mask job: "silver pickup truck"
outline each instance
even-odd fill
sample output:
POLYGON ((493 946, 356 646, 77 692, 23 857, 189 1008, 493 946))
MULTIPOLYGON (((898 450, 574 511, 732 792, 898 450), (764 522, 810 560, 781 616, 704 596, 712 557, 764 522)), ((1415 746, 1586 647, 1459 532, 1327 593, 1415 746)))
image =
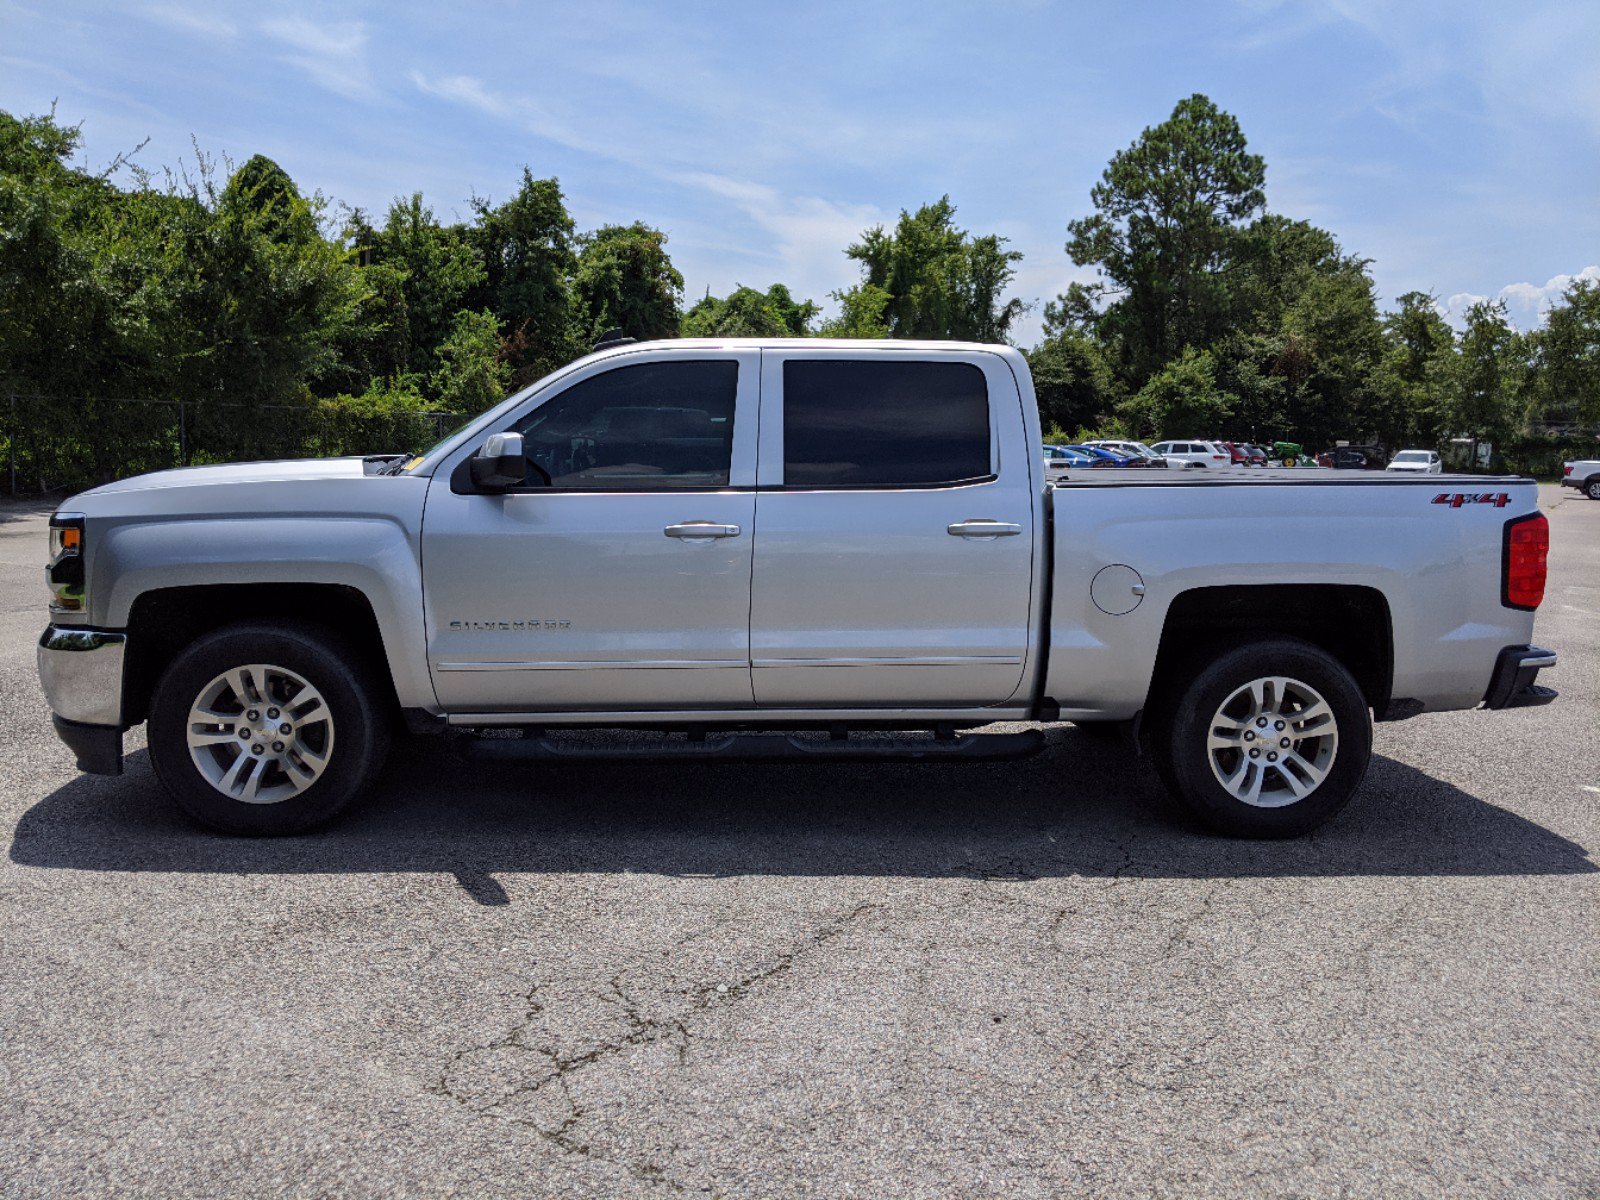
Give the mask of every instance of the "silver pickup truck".
POLYGON ((641 760, 1016 757, 1040 746, 1041 731, 970 732, 989 723, 1069 721, 1136 734, 1172 793, 1207 826, 1239 836, 1293 836, 1314 828, 1346 803, 1368 768, 1372 723, 1428 711, 1543 703, 1555 695, 1534 680, 1556 657, 1530 643, 1544 585, 1548 527, 1529 479, 1312 472, 1045 471, 1035 398, 1025 359, 1012 347, 917 342, 689 340, 609 347, 544 378, 418 456, 205 466, 134 477, 74 496, 52 518, 52 619, 37 656, 57 729, 85 771, 120 772, 124 730, 145 721, 153 768, 186 812, 218 831, 294 833, 331 818, 378 772, 392 730, 451 732, 469 757, 534 760, 589 754, 641 760), (561 726, 668 730, 667 738, 572 739, 561 726))

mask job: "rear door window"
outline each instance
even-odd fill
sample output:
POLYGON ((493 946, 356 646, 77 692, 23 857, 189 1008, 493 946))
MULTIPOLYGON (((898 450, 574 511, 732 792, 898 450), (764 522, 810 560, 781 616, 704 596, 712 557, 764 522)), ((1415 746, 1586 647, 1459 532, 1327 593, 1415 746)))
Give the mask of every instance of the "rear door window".
POLYGON ((951 485, 985 480, 993 475, 988 395, 982 370, 968 363, 802 359, 783 363, 784 485, 793 488, 861 488, 951 485))

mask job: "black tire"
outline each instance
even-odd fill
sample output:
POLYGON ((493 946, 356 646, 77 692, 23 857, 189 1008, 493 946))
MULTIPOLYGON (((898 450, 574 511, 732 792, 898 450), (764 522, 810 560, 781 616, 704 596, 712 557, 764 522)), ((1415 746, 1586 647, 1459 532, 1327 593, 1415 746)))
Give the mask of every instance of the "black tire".
POLYGON ((1585 485, 1584 491, 1589 499, 1600 501, 1600 475, 1589 479, 1585 485))
MULTIPOLYGON (((1301 836, 1323 825, 1346 805, 1365 776, 1371 753, 1372 724, 1366 701, 1352 674, 1332 656, 1310 643, 1285 636, 1235 644, 1192 663, 1189 670, 1174 672, 1165 702, 1152 714, 1151 747, 1158 773, 1178 803, 1209 829, 1231 836, 1249 838, 1285 838, 1301 836), (1281 676, 1309 686, 1325 700, 1333 716, 1338 741, 1322 781, 1301 798, 1273 807, 1259 807, 1234 796, 1218 779, 1207 744, 1213 718, 1229 698, 1254 680, 1281 676)), ((1269 797, 1282 799, 1287 789, 1276 767, 1264 769, 1269 797)), ((1318 742, 1307 738, 1305 746, 1316 747, 1318 742)))
POLYGON ((328 821, 338 814, 379 771, 389 746, 389 720, 359 655, 336 634, 308 623, 249 623, 225 627, 198 638, 170 662, 157 685, 150 707, 147 728, 149 751, 157 775, 182 809, 199 824, 221 833, 255 836, 279 836, 302 832, 328 821), (267 664, 292 671, 320 692, 331 715, 332 743, 321 775, 294 795, 269 803, 247 803, 224 794, 211 784, 192 758, 187 737, 190 708, 213 680, 226 671, 249 664, 267 664))

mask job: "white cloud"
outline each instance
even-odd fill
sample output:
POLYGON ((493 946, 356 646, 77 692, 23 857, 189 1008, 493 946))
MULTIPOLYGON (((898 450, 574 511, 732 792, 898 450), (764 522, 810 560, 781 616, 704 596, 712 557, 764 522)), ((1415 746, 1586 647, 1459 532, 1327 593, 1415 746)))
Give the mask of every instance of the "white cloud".
MULTIPOLYGON (((1541 285, 1527 282, 1511 283, 1499 289, 1492 298, 1505 304, 1508 318, 1512 324, 1525 329, 1535 327, 1543 322, 1548 312, 1575 280, 1585 280, 1600 283, 1600 265, 1590 265, 1574 274, 1557 274, 1541 285)), ((1443 315, 1458 325, 1471 305, 1491 300, 1489 296, 1465 292, 1452 294, 1439 306, 1443 315)))
POLYGON ((218 41, 233 40, 240 30, 233 23, 207 9, 188 8, 176 3, 150 5, 142 11, 147 18, 181 32, 218 41))
POLYGON ((675 174, 671 178, 684 185, 702 190, 733 203, 752 223, 773 237, 771 256, 775 273, 772 279, 741 281, 760 288, 777 281, 784 282, 797 295, 825 302, 829 293, 851 286, 859 277, 859 265, 843 256, 844 247, 859 239, 865 229, 893 218, 873 205, 845 204, 814 195, 789 196, 770 186, 711 173, 699 172, 675 174))
POLYGON ((409 77, 414 86, 424 94, 462 104, 492 116, 505 117, 512 115, 512 105, 500 97, 490 94, 481 80, 468 75, 442 76, 432 79, 414 69, 409 72, 409 77))
POLYGON ((366 59, 367 32, 364 23, 353 21, 319 25, 304 17, 285 17, 261 22, 261 31, 296 52, 284 55, 284 60, 304 71, 315 83, 329 91, 349 99, 369 99, 377 94, 366 59))

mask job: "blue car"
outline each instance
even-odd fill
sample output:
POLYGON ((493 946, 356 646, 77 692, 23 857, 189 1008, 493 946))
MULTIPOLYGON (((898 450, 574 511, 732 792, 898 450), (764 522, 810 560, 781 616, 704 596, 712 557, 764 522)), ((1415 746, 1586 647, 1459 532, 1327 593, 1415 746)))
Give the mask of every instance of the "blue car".
POLYGON ((1098 465, 1095 456, 1087 452, 1087 448, 1077 447, 1066 447, 1046 444, 1042 448, 1046 466, 1053 469, 1084 468, 1098 465))
POLYGON ((1063 448, 1074 453, 1090 456, 1092 461, 1087 465, 1097 467, 1124 467, 1133 465, 1133 461, 1130 457, 1121 455, 1098 447, 1079 445, 1070 445, 1063 448))

